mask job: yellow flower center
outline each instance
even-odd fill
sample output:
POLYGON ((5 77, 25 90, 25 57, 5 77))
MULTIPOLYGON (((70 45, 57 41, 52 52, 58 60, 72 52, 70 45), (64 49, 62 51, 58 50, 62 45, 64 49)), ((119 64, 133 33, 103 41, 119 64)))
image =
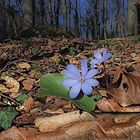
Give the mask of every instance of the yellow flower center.
POLYGON ((82 77, 81 76, 80 83, 83 83, 85 79, 82 77))

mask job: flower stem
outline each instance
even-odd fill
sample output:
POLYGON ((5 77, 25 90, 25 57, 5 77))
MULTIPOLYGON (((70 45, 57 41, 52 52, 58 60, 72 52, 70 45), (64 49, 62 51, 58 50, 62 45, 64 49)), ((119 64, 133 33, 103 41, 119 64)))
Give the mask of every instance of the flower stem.
POLYGON ((106 88, 110 87, 109 86, 108 80, 107 77, 107 73, 105 65, 105 63, 103 63, 104 70, 104 74, 105 78, 106 88))

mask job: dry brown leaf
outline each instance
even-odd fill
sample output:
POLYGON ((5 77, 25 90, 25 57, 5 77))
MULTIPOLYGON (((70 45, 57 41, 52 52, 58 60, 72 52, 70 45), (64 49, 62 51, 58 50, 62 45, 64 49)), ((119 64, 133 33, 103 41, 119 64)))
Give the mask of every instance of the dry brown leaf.
POLYGON ((101 100, 97 102, 97 106, 101 112, 120 112, 120 107, 114 100, 110 99, 106 100, 108 99, 105 98, 101 99, 101 100))
POLYGON ((43 112, 54 114, 64 114, 64 112, 62 108, 57 109, 56 111, 54 111, 50 109, 47 109, 43 112))
POLYGON ((125 118, 123 115, 119 115, 115 117, 114 118, 114 122, 117 123, 122 123, 126 122, 131 121, 131 119, 135 116, 131 115, 127 115, 125 118))
POLYGON ((53 57, 50 58, 55 62, 58 62, 62 57, 59 53, 55 53, 53 57))
POLYGON ((97 91, 101 94, 100 95, 104 97, 108 95, 106 93, 108 92, 104 89, 100 89, 97 91))
POLYGON ((9 91, 8 87, 7 89, 5 85, 0 84, 0 92, 4 93, 8 93, 9 91))
POLYGON ((118 81, 120 77, 120 76, 122 73, 123 72, 121 68, 118 68, 114 74, 113 80, 112 83, 114 83, 118 81))
POLYGON ((25 101, 23 105, 24 106, 24 110, 27 112, 31 110, 34 104, 34 101, 32 97, 30 97, 32 96, 28 97, 25 101))
POLYGON ((74 123, 84 120, 92 120, 93 118, 94 117, 90 114, 86 112, 82 113, 83 114, 79 114, 79 111, 74 111, 76 112, 72 112, 59 115, 51 117, 41 118, 37 118, 35 121, 36 128, 37 127, 39 127, 39 130, 42 132, 46 132, 55 131, 64 125, 66 125, 70 123, 74 123))
POLYGON ((24 87, 24 89, 29 91, 30 90, 33 88, 33 84, 34 84, 33 80, 29 79, 27 79, 22 82, 22 83, 24 87))
POLYGON ((17 79, 17 81, 21 81, 25 79, 25 77, 21 76, 17 79))
POLYGON ((30 128, 20 128, 12 127, 12 128, 8 130, 3 132, 3 133, 0 134, 0 140, 33 140, 31 139, 32 137, 33 139, 34 140, 38 140, 33 137, 39 133, 36 129, 30 128))
POLYGON ((108 99, 105 98, 101 99, 101 100, 97 102, 97 106, 100 111, 103 112, 124 112, 122 113, 127 112, 140 112, 140 106, 136 106, 124 107, 121 106, 116 102, 112 99, 108 99))
POLYGON ((57 108, 61 107, 67 104, 67 101, 58 97, 55 97, 55 104, 57 108))
POLYGON ((7 92, 12 93, 12 97, 13 95, 14 97, 19 95, 17 94, 19 90, 20 86, 19 82, 13 78, 8 76, 2 76, 1 79, 6 81, 5 82, 6 85, 1 86, 3 85, 1 83, 0 90, 0 91, 6 93, 7 92))
MULTIPOLYGON (((54 131, 48 132, 40 132, 36 130, 38 129, 32 128, 19 128, 13 127, 10 129, 1 133, 0 136, 0 140, 50 140, 88 140, 103 140, 101 139, 108 140, 138 140, 140 137, 140 115, 138 114, 132 114, 128 115, 124 114, 120 116, 115 114, 113 115, 98 114, 96 119, 93 115, 91 120, 88 120, 89 114, 86 114, 86 116, 80 120, 80 117, 78 120, 80 121, 77 121, 77 117, 74 117, 72 122, 65 124, 67 125, 61 125, 63 126, 58 129, 54 129, 54 131)), ((57 117, 61 118, 62 114, 57 117)), ((77 113, 76 116, 81 117, 77 113)), ((50 126, 45 126, 48 127, 50 126)))
POLYGON ((140 75, 133 74, 124 72, 122 73, 121 73, 117 81, 118 82, 116 82, 110 86, 108 90, 108 94, 112 96, 114 100, 122 106, 124 107, 127 106, 135 104, 140 104, 140 75))
POLYGON ((20 62, 22 63, 18 63, 18 67, 22 69, 27 69, 31 68, 31 65, 25 62, 20 62))
POLYGON ((41 73, 34 70, 31 70, 29 73, 29 75, 30 77, 35 79, 39 79, 41 75, 41 73))

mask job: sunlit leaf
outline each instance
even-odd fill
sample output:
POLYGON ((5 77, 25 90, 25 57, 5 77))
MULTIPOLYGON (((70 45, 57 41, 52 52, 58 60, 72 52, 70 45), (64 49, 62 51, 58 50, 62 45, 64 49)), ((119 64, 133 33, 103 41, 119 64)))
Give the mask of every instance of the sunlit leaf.
POLYGON ((61 82, 65 79, 63 75, 61 74, 57 74, 58 73, 54 74, 48 74, 42 77, 40 81, 40 85, 42 89, 37 95, 37 97, 52 96, 59 96, 59 97, 67 99, 74 103, 74 104, 83 110, 88 111, 93 111, 95 108, 95 102, 92 96, 91 97, 84 95, 83 96, 78 98, 74 100, 71 100, 69 97, 69 89, 62 87, 61 82))

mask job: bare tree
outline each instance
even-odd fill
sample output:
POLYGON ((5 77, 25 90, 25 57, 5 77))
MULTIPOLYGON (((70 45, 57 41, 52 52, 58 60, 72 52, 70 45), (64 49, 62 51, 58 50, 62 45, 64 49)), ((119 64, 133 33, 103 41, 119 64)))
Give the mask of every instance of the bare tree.
POLYGON ((44 24, 45 20, 45 1, 43 0, 39 0, 40 9, 41 19, 41 24, 44 24))
POLYGON ((55 8, 54 9, 54 13, 55 17, 54 18, 56 27, 59 27, 59 20, 60 6, 60 0, 55 0, 54 3, 55 8))
POLYGON ((52 0, 48 0, 48 12, 50 20, 50 24, 53 25, 54 25, 53 15, 52 10, 52 0))
POLYGON ((33 26, 34 20, 33 22, 34 17, 33 19, 34 16, 33 9, 34 0, 23 0, 23 2, 24 6, 23 4, 24 10, 24 29, 26 29, 33 26))
POLYGON ((101 0, 103 1, 103 5, 102 18, 102 28, 103 38, 106 39, 107 37, 107 0, 101 0))
POLYGON ((80 35, 79 28, 79 20, 78 7, 78 0, 76 0, 75 3, 75 8, 74 9, 75 13, 74 18, 75 32, 78 37, 80 35))
POLYGON ((63 22, 64 30, 66 31, 68 28, 68 22, 67 18, 68 20, 67 15, 67 5, 66 0, 61 0, 62 4, 62 8, 63 16, 63 22))

